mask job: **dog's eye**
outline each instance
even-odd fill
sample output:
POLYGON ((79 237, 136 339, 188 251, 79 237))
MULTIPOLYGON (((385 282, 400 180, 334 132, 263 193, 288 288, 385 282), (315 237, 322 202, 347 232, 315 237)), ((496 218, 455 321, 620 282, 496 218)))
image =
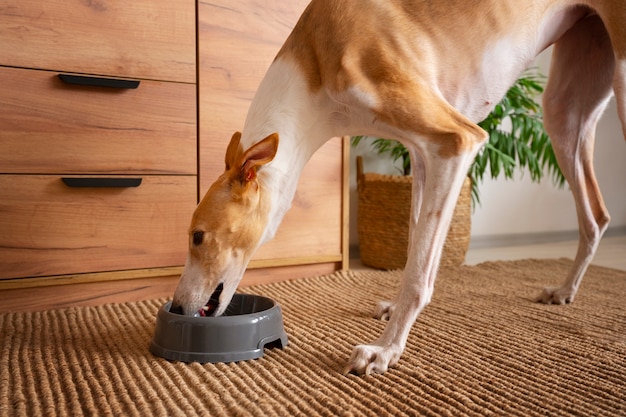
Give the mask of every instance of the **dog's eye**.
POLYGON ((204 232, 202 231, 196 231, 194 232, 193 233, 193 243, 194 245, 198 245, 202 244, 204 236, 204 232))

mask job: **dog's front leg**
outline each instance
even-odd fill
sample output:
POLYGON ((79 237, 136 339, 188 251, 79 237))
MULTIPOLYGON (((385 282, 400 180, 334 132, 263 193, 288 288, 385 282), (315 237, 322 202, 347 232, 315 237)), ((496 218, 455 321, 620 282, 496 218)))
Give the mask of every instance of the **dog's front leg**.
MULTIPOLYGON (((408 150, 410 156, 411 166, 412 183, 411 216, 409 225, 410 231, 416 230, 418 220, 422 204, 425 184, 425 166, 422 158, 415 148, 409 147, 408 150)), ((382 320, 389 320, 394 313, 398 301, 385 301, 379 302, 374 311, 373 317, 382 320)), ((409 232, 409 248, 417 248, 419 238, 416 233, 409 232)))
POLYGON ((414 187, 422 187, 422 193, 413 193, 413 216, 410 225, 409 253, 399 293, 393 303, 383 302, 377 308, 375 315, 381 318, 390 318, 381 336, 373 344, 356 346, 344 370, 345 374, 352 372, 359 374, 382 373, 397 363, 405 347, 411 327, 424 307, 430 302, 442 250, 459 193, 468 170, 478 150, 486 139, 486 133, 474 125, 469 125, 470 129, 451 134, 457 136, 458 142, 464 144, 458 154, 449 156, 442 154, 440 146, 433 146, 432 152, 420 152, 425 161, 423 175, 419 174, 414 177, 414 187))
MULTIPOLYGON (((349 361, 344 370, 344 374, 351 372, 359 374, 382 373, 397 363, 405 347, 409 332, 419 313, 429 303, 433 289, 431 284, 434 280, 434 264, 439 260, 432 254, 438 250, 439 245, 435 237, 418 240, 420 225, 419 207, 417 208, 410 224, 409 252, 400 290, 393 302, 384 301, 379 303, 374 313, 375 317, 381 319, 390 319, 381 337, 370 345, 360 345, 356 346, 349 361)), ((429 229, 433 231, 444 226, 440 221, 438 225, 430 219, 422 219, 423 229, 429 229)), ((416 201, 419 197, 414 194, 413 206, 416 206, 416 201)), ((445 231, 439 231, 439 233, 445 235, 445 231)))
POLYGON ((351 357, 344 369, 344 374, 352 372, 359 374, 384 373, 389 367, 394 365, 398 362, 405 347, 409 332, 419 313, 428 303, 432 294, 432 289, 421 279, 414 280, 405 273, 404 281, 418 281, 417 286, 411 289, 411 285, 403 285, 395 302, 383 302, 378 305, 375 315, 381 318, 389 318, 389 321, 381 337, 370 345, 357 345, 354 349, 351 357))

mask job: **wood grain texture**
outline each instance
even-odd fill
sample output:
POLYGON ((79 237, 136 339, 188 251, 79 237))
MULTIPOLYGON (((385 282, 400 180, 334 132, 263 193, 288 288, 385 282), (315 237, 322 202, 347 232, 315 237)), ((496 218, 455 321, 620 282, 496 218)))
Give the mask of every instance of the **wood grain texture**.
POLYGON ((155 1, 151 0, 118 1, 94 0, 4 0, 0 6, 0 65, 51 70, 194 83, 195 79, 195 0, 186 0, 155 1))
POLYGON ((196 204, 196 176, 145 176, 139 188, 68 188, 58 176, 20 175, 0 175, 0 278, 40 276, 100 271, 183 265, 186 255, 188 222, 196 204))
POLYGON ((124 90, 109 88, 65 85, 54 72, 0 67, 0 76, 3 86, 0 90, 0 173, 6 173, 143 174, 180 174, 195 175, 197 164, 196 85, 151 81, 142 81, 138 89, 124 90))

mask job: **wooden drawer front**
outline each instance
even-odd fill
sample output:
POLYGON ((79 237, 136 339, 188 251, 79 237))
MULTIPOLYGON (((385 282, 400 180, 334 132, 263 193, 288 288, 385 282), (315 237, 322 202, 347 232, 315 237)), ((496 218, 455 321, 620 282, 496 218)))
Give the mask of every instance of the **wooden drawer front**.
POLYGON ((164 1, 146 0, 118 1, 98 0, 94 1, 74 0, 4 0, 0 10, 0 65, 118 76, 195 83, 195 0, 174 0, 164 1))
POLYGON ((68 85, 60 80, 57 73, 44 71, 0 67, 0 173, 90 173, 192 174, 196 175, 196 85, 153 81, 141 81, 137 89, 125 89, 68 85))
POLYGON ((143 176, 141 185, 133 188, 73 188, 66 186, 59 176, 0 175, 0 278, 12 278, 173 266, 184 264, 188 245, 187 230, 196 202, 196 176, 143 176))
POLYGON ((311 0, 241 0, 237 1, 227 0, 214 0, 210 2, 200 2, 198 6, 199 37, 198 42, 202 82, 203 88, 213 91, 225 90, 230 98, 238 98, 246 109, 261 79, 308 4, 311 0))

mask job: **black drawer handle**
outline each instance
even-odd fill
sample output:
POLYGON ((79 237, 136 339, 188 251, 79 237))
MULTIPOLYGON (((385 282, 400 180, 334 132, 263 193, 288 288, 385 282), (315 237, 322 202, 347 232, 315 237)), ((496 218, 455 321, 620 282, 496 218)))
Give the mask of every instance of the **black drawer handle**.
POLYGON ((99 77, 64 74, 58 74, 58 77, 66 84, 87 86, 104 87, 126 89, 136 89, 139 85, 141 81, 135 80, 120 79, 99 77))
POLYGON ((142 178, 73 178, 63 177, 62 180, 65 185, 75 188, 91 188, 96 187, 119 188, 124 188, 137 187, 142 183, 142 178))

